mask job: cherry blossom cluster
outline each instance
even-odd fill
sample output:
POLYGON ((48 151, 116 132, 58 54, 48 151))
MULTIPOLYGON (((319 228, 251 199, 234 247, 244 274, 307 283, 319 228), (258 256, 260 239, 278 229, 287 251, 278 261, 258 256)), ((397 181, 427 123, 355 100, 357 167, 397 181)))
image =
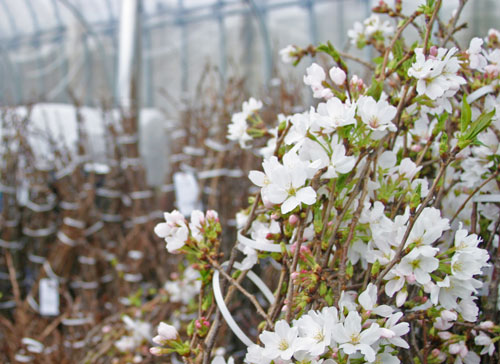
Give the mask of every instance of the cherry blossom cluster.
POLYGON ((165 240, 167 250, 171 253, 176 253, 184 247, 189 248, 198 247, 208 240, 216 238, 218 233, 220 233, 220 226, 217 212, 212 210, 207 211, 206 214, 198 210, 193 210, 191 214, 190 222, 188 223, 183 215, 179 211, 175 210, 170 213, 164 213, 165 222, 157 224, 154 230, 157 235, 165 240))
MULTIPOLYGON (((216 213, 194 211, 189 224, 179 212, 165 214, 166 222, 158 225, 154 231, 167 242, 168 251, 186 253, 201 276, 198 317, 191 324, 191 339, 186 359, 212 361, 220 312, 234 334, 247 345, 246 358, 238 358, 249 364, 290 363, 480 363, 484 358, 498 359, 500 259, 498 253, 500 174, 499 142, 500 134, 500 32, 491 29, 485 39, 473 38, 467 48, 461 49, 453 37, 457 21, 438 21, 441 1, 426 1, 408 16, 400 0, 391 7, 381 0, 368 20, 355 25, 349 36, 358 47, 373 46, 379 57, 366 67, 372 72, 370 82, 351 73, 348 58, 329 43, 307 47, 289 46, 280 52, 285 63, 296 63, 324 52, 331 62, 311 61, 302 80, 317 102, 292 115, 281 115, 273 125, 259 116, 266 105, 253 98, 243 104, 242 111, 233 116, 227 137, 244 148, 254 148, 262 158, 262 170, 252 170, 248 176, 259 192, 249 199, 250 206, 237 215, 237 242, 229 257, 222 258, 217 243, 216 213), (235 289, 245 296, 261 321, 253 345, 227 308, 235 289), (250 292, 240 282, 248 275, 271 304, 264 306, 259 292, 250 292), (422 38, 410 46, 403 41, 406 28, 417 27, 422 38), (208 278, 221 276, 230 287, 226 292, 208 278), (212 284, 219 301, 215 303, 209 290, 212 284), (264 272, 257 281, 254 272, 264 272)), ((213 362, 226 362, 219 354, 213 362)), ((240 303, 235 309, 246 309, 240 303)))
POLYGON ((352 358, 363 358, 368 362, 399 363, 398 359, 392 355, 393 347, 409 348, 408 343, 401 337, 409 332, 409 324, 405 322, 399 322, 403 314, 386 305, 377 305, 377 289, 371 282, 366 289, 357 297, 357 293, 353 291, 342 292, 338 305, 339 309, 335 307, 325 307, 319 311, 311 310, 298 319, 293 321, 291 326, 284 320, 276 321, 275 331, 264 331, 259 337, 263 346, 249 346, 245 361, 249 363, 291 362, 292 357, 299 362, 334 364, 340 362, 348 356, 352 358))

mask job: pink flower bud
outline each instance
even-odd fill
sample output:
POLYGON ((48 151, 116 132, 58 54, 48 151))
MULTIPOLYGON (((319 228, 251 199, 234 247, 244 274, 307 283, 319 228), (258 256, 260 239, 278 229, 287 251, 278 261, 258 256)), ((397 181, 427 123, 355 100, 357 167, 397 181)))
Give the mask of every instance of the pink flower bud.
POLYGON ((432 350, 431 353, 432 356, 437 357, 441 354, 441 351, 438 349, 436 348, 432 350))
POLYGON ((332 67, 329 72, 330 77, 335 84, 340 86, 340 85, 344 84, 344 83, 346 79, 346 74, 341 68, 337 67, 332 67))
POLYGON ((457 316, 458 317, 456 313, 452 311, 448 310, 444 310, 441 312, 441 316, 444 320, 449 321, 453 321, 457 320, 457 316))
POLYGON ((308 246, 304 245, 301 245, 300 249, 300 253, 303 254, 311 254, 311 251, 308 246))
POLYGON ((111 332, 112 329, 110 325, 104 325, 106 326, 102 327, 102 333, 106 334, 107 333, 111 332))
MULTIPOLYGON (((267 199, 265 198, 262 199, 262 200, 265 207, 269 209, 270 208, 272 208, 274 204, 267 199)), ((272 214, 271 217, 272 219, 272 214)))
POLYGON ((299 272, 292 272, 291 275, 292 280, 296 280, 299 276, 299 272))
POLYGON ((499 72, 495 65, 487 65, 485 68, 485 72, 489 75, 490 75, 494 78, 498 77, 499 72))
POLYGON ((201 329, 202 327, 202 323, 201 325, 200 321, 196 320, 195 322, 195 326, 197 329, 201 329))
POLYGON ((292 214, 292 216, 291 214, 288 220, 289 223, 293 226, 297 224, 299 220, 298 216, 296 214, 292 214))
POLYGON ((406 290, 402 290, 398 292, 396 296, 396 305, 397 307, 401 307, 405 302, 408 296, 408 292, 406 290))
POLYGON ((209 219, 217 221, 219 220, 218 217, 218 213, 216 211, 212 210, 207 210, 206 214, 206 218, 209 219))
POLYGON ((414 273, 409 274, 411 275, 406 276, 406 279, 408 283, 412 284, 416 282, 416 278, 414 273))
POLYGON ((279 215, 276 213, 272 213, 270 217, 271 217, 272 220, 277 220, 279 219, 279 215))
POLYGON ((422 150, 422 146, 419 144, 416 144, 412 145, 410 149, 412 150, 410 151, 416 152, 420 152, 422 150))
POLYGON ((449 345, 449 353, 455 355, 459 353, 461 349, 460 345, 456 343, 449 345))
POLYGON ((161 336, 166 340, 173 340, 177 338, 178 337, 178 333, 175 327, 171 325, 169 325, 161 321, 158 327, 158 334, 161 336))
POLYGON ((479 327, 486 330, 491 329, 495 326, 493 322, 491 321, 484 321, 479 324, 479 327))
POLYGON ((285 312, 287 311, 287 305, 285 305, 287 304, 283 305, 282 310, 280 311, 285 312))
POLYGON ((438 54, 438 48, 436 46, 432 46, 429 51, 429 53, 432 57, 436 57, 438 54))
POLYGON ((452 336, 452 334, 450 332, 446 331, 442 331, 438 333, 438 336, 443 340, 449 340, 452 336))
POLYGON ((168 341, 169 340, 165 340, 164 336, 158 335, 154 337, 153 337, 152 341, 156 344, 162 346, 163 346, 167 345, 168 341))
POLYGON ((149 350, 152 355, 156 356, 160 356, 164 353, 163 352, 162 348, 156 347, 151 347, 149 350))

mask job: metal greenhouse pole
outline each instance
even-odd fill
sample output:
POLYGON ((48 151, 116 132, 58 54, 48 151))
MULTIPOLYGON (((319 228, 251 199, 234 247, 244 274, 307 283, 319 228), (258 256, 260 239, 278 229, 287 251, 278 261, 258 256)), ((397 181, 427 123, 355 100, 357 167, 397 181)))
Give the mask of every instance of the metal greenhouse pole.
MULTIPOLYGON (((139 109, 140 61, 140 26, 139 22, 140 0, 121 0, 121 10, 119 24, 118 62, 118 75, 116 87, 118 99, 118 104, 125 118, 136 117, 139 109)), ((137 125, 133 128, 137 131, 137 125)))
MULTIPOLYGON (((152 204, 153 193, 146 184, 146 178, 142 160, 139 155, 138 136, 139 130, 140 106, 141 38, 140 13, 141 0, 122 0, 119 29, 117 95, 121 113, 122 129, 117 139, 121 152, 121 166, 127 177, 127 183, 124 189, 130 198, 129 202, 124 206, 128 212, 128 223, 124 226, 129 229, 122 243, 126 252, 133 251, 149 251, 148 244, 153 238, 150 211, 152 204)), ((128 256, 123 258, 127 267, 124 273, 124 284, 134 292, 138 289, 139 283, 142 279, 141 265, 145 256, 138 259, 133 259, 128 256)))

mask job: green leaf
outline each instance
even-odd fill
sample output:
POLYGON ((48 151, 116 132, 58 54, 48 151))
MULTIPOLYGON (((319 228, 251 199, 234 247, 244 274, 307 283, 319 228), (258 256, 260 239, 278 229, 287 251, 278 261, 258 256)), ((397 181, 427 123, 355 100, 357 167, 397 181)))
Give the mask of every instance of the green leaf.
POLYGON ((192 335, 194 331, 195 319, 194 319, 188 324, 187 329, 187 334, 188 336, 192 336, 192 335))
POLYGON ((461 111, 461 123, 460 128, 462 135, 468 127, 471 121, 471 110, 470 106, 467 102, 466 97, 463 97, 463 99, 461 111))
POLYGON ((476 137, 490 125, 493 117, 497 111, 494 109, 487 113, 481 114, 478 119, 469 125, 465 132, 461 133, 457 146, 461 149, 466 147, 475 141, 476 137))
POLYGON ((331 288, 329 288, 327 293, 324 298, 325 298, 325 300, 329 306, 332 306, 334 301, 333 298, 333 292, 331 288))
POLYGON ((398 61, 402 59, 404 56, 404 51, 401 38, 400 40, 399 38, 395 43, 393 48, 392 50, 394 57, 394 59, 398 61))
POLYGON ((336 63, 344 70, 347 70, 347 66, 345 62, 341 59, 341 57, 339 53, 332 44, 329 41, 325 44, 321 44, 317 47, 317 51, 320 51, 325 53, 331 56, 336 63))
POLYGON ((212 293, 210 290, 209 293, 204 297, 202 305, 202 310, 206 311, 207 310, 208 310, 212 303, 212 293))
POLYGON ((325 295, 327 292, 327 286, 325 282, 321 282, 319 289, 319 292, 320 296, 325 296, 325 295))
POLYGON ((322 214, 321 214, 319 206, 318 206, 314 208, 315 214, 314 212, 314 217, 313 224, 315 233, 320 234, 323 228, 322 214))
POLYGON ((379 272, 381 267, 380 263, 377 259, 374 264, 372 266, 371 270, 371 274, 372 276, 376 276, 379 272))
POLYGON ((448 118, 449 114, 446 112, 444 112, 444 113, 440 115, 436 115, 438 121, 435 126, 432 132, 432 134, 434 137, 438 135, 441 131, 443 131, 445 127, 445 123, 448 118))
POLYGON ((370 96, 371 96, 377 101, 379 100, 383 90, 383 82, 379 82, 374 77, 372 80, 372 84, 370 87, 367 91, 367 95, 370 96))
POLYGON ((440 155, 443 156, 448 152, 448 137, 447 133, 444 132, 441 137, 440 145, 439 147, 440 155))
POLYGON ((354 268, 350 260, 349 259, 346 269, 346 274, 348 279, 352 278, 352 277, 354 273, 354 268))

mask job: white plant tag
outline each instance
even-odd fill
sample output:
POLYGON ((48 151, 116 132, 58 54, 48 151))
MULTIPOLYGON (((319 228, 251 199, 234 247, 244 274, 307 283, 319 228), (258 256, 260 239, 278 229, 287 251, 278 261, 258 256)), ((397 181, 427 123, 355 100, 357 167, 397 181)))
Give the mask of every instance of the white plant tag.
POLYGON ((49 278, 44 278, 40 280, 39 289, 39 299, 40 303, 39 308, 39 313, 44 316, 55 316, 59 315, 59 303, 58 280, 49 278))
POLYGON ((176 199, 176 203, 177 207, 181 213, 185 216, 190 215, 192 211, 201 207, 198 199, 199 193, 199 187, 195 177, 193 173, 180 172, 176 172, 173 177, 174 182, 176 199))

